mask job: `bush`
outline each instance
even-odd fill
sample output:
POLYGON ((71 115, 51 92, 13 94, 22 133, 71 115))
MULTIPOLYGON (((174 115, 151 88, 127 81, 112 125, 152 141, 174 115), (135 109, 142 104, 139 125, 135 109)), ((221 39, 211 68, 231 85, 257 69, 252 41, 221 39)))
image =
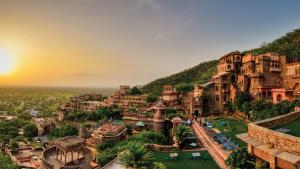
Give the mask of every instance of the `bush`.
POLYGON ((28 124, 23 128, 24 130, 24 136, 28 138, 36 137, 38 134, 38 129, 36 125, 32 124, 28 124))

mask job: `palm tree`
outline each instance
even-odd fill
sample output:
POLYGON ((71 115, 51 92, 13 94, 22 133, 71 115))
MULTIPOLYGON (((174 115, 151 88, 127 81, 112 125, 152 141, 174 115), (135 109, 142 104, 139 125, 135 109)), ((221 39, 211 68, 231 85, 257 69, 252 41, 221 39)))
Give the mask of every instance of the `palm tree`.
POLYGON ((180 126, 179 124, 175 130, 175 132, 176 138, 180 146, 184 145, 185 141, 186 141, 187 137, 189 137, 193 135, 191 129, 187 126, 180 124, 180 126))
POLYGON ((119 156, 121 162, 126 168, 139 169, 143 169, 152 168, 153 160, 152 156, 154 155, 148 150, 147 150, 143 144, 136 142, 129 142, 126 147, 126 150, 122 153, 119 156))

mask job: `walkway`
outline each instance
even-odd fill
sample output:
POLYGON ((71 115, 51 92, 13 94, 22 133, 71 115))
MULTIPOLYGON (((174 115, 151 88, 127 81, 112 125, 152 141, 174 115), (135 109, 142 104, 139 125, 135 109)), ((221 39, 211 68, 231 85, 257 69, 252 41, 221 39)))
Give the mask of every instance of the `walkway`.
POLYGON ((204 129, 200 126, 198 122, 194 121, 192 125, 193 129, 196 134, 198 138, 202 143, 204 146, 208 151, 217 163, 222 169, 229 169, 225 164, 225 158, 226 160, 228 156, 224 151, 224 150, 213 142, 206 133, 204 129))

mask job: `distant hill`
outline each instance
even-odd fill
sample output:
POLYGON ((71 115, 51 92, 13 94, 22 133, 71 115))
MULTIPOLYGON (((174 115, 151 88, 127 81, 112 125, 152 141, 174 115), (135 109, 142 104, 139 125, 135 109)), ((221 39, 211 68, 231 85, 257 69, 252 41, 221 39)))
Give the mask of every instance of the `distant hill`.
POLYGON ((213 61, 204 62, 199 64, 199 65, 193 67, 185 70, 181 72, 171 75, 167 77, 158 79, 151 82, 147 84, 142 87, 142 90, 146 92, 153 92, 157 93, 161 91, 163 86, 167 84, 176 85, 182 83, 189 83, 193 84, 198 83, 204 83, 208 81, 214 73, 218 62, 217 60, 213 60, 213 61))
POLYGON ((272 42, 268 43, 264 43, 261 47, 253 49, 243 52, 244 53, 251 53, 260 54, 270 52, 272 52, 280 54, 287 56, 287 61, 290 62, 295 62, 300 61, 300 29, 296 29, 295 31, 289 32, 285 35, 277 39, 272 42))
MULTIPOLYGON (((204 62, 196 66, 178 73, 172 75, 167 77, 158 79, 151 82, 143 86, 142 89, 146 92, 153 92, 157 94, 162 91, 162 86, 167 84, 176 85, 183 83, 189 83, 193 84, 198 83, 204 83, 208 81, 212 76, 216 70, 216 66, 218 62, 216 59, 212 61, 204 62)), ((293 62, 300 61, 300 29, 297 29, 269 43, 265 43, 261 45, 261 47, 242 52, 244 54, 252 52, 252 53, 259 54, 270 52, 281 54, 287 56, 287 62, 293 62)))

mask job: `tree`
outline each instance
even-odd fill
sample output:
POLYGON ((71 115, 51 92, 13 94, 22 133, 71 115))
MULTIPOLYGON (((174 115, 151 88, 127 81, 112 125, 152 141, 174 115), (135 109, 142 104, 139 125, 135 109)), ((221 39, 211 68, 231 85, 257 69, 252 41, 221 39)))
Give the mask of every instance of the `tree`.
POLYGON ((10 142, 9 146, 11 150, 15 150, 15 149, 19 148, 19 144, 15 141, 10 141, 10 142))
POLYGON ((229 102, 226 106, 228 111, 229 111, 230 114, 234 113, 236 108, 235 104, 233 102, 229 102))
POLYGON ((244 102, 242 105, 242 111, 247 117, 248 119, 249 117, 249 113, 251 109, 251 104, 248 102, 244 102))
POLYGON ((137 95, 142 94, 141 90, 139 90, 139 88, 135 86, 136 87, 131 88, 129 92, 130 95, 137 95))
POLYGON ((124 152, 119 155, 121 163, 126 167, 131 168, 137 169, 152 168, 153 162, 152 153, 148 150, 146 149, 145 145, 142 144, 138 142, 129 142, 126 147, 126 149, 124 152))
POLYGON ((153 103, 157 101, 157 96, 153 95, 155 94, 150 93, 147 97, 147 102, 149 103, 153 103))
POLYGON ((59 128, 57 128, 50 132, 49 135, 49 136, 56 137, 61 137, 70 136, 77 135, 78 133, 78 129, 76 129, 76 128, 66 124, 64 124, 59 128))
POLYGON ((175 130, 175 134, 176 138, 178 141, 180 146, 183 146, 185 144, 187 137, 189 137, 193 135, 191 129, 189 127, 182 124, 180 124, 180 126, 179 124, 175 130))
POLYGON ((0 151, 0 168, 3 169, 18 169, 18 167, 13 164, 11 160, 2 153, 2 151, 0 151))
POLYGON ((28 124, 25 126, 24 126, 23 130, 24 128, 24 136, 28 138, 36 137, 38 134, 38 130, 37 126, 31 123, 29 124, 28 124))
POLYGON ((240 111, 242 111, 242 107, 243 103, 248 102, 250 102, 251 98, 251 95, 247 92, 239 92, 236 97, 236 99, 235 104, 240 111))
POLYGON ((180 83, 176 85, 176 90, 179 92, 183 92, 184 93, 188 92, 193 91, 194 87, 192 84, 187 83, 183 82, 184 83, 180 83))
POLYGON ((224 163, 232 169, 251 169, 252 167, 251 161, 253 161, 253 159, 248 153, 247 148, 243 148, 235 150, 228 156, 228 157, 224 163))

